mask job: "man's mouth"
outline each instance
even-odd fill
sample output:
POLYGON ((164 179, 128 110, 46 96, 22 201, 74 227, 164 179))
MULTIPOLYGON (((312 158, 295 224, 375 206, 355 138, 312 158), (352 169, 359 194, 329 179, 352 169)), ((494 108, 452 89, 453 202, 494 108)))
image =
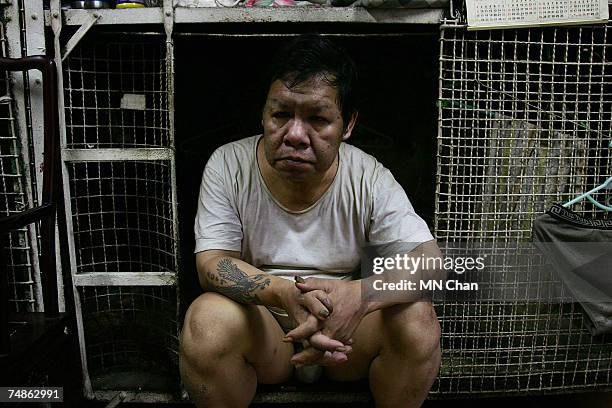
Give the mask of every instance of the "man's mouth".
POLYGON ((282 160, 291 162, 302 163, 311 163, 311 162, 302 158, 298 157, 284 157, 279 160, 282 160))

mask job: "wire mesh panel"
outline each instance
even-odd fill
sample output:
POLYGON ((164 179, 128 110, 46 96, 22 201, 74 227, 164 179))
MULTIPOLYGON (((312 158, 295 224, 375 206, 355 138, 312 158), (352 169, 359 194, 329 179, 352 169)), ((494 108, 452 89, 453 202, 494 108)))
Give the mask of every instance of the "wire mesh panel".
POLYGON ((84 287, 79 290, 85 326, 85 341, 90 375, 95 389, 154 391, 178 390, 178 339, 176 333, 176 294, 173 287, 137 287, 117 286, 115 287, 84 287))
MULTIPOLYGON (((24 210, 29 207, 25 186, 26 181, 23 172, 24 165, 21 153, 23 148, 16 130, 17 128, 14 102, 10 92, 9 76, 7 72, 2 72, 0 78, 0 216, 7 216, 24 210)), ((35 285, 31 260, 31 250, 29 236, 26 228, 11 232, 8 237, 3 237, 5 248, 0 248, 4 253, 4 258, 8 263, 8 279, 11 292, 9 300, 12 310, 19 312, 36 310, 36 302, 35 285)), ((7 43, 4 24, 0 24, 0 48, 2 57, 7 57, 7 43)))
POLYGON ((161 161, 113 161, 111 162, 73 162, 68 165, 72 206, 72 215, 78 273, 87 272, 127 272, 176 271, 176 264, 170 176, 170 163, 161 161))
MULTIPOLYGON (((436 235, 439 240, 481 242, 493 247, 505 248, 531 241, 533 219, 555 203, 562 203, 603 183, 612 172, 612 67, 607 50, 611 41, 608 26, 600 26, 468 32, 461 26, 445 25, 441 29, 440 82, 440 127, 438 143, 436 210, 436 235)), ((443 367, 434 391, 440 394, 542 391, 583 389, 612 385, 612 337, 592 337, 584 327, 580 305, 543 302, 503 302, 492 300, 468 303, 450 301, 437 305, 443 332, 443 367)), ((544 268, 529 279, 515 261, 503 259, 492 265, 496 278, 506 283, 516 299, 521 299, 519 290, 535 282, 539 285, 554 279, 552 270, 544 268)), ((592 216, 605 217, 604 213, 587 202, 574 209, 592 216)), ((544 262, 519 251, 513 256, 531 260, 535 264, 544 262)))
POLYGON ((64 88, 67 148, 95 148, 158 147, 169 146, 168 94, 166 73, 165 50, 163 42, 159 41, 139 39, 131 42, 104 41, 95 37, 85 41, 73 51, 64 63, 64 88))
POLYGON ((65 191, 70 192, 67 220, 73 239, 70 243, 73 279, 76 287, 77 319, 86 394, 92 397, 115 390, 169 392, 178 391, 177 291, 176 282, 178 252, 172 114, 171 60, 167 55, 167 43, 161 37, 133 34, 128 41, 113 34, 93 33, 77 46, 63 64, 65 135, 63 150, 65 191))

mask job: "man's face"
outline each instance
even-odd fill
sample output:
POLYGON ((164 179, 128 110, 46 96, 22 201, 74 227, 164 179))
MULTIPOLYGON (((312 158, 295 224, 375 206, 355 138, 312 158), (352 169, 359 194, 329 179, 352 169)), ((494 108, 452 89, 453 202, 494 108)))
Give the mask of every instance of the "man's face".
POLYGON ((335 161, 341 141, 349 138, 354 122, 354 117, 345 129, 340 109, 337 104, 337 90, 317 76, 289 90, 280 79, 271 84, 263 111, 264 145, 265 156, 269 164, 285 177, 297 181, 306 181, 318 175, 324 175, 335 161))

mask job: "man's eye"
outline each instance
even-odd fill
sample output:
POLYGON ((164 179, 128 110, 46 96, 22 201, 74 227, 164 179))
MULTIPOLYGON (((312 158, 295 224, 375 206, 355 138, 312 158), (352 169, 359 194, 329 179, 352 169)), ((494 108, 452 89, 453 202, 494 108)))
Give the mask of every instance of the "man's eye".
POLYGON ((276 112, 271 115, 275 118, 283 119, 288 118, 290 116, 288 112, 276 112))
POLYGON ((314 116, 311 118, 314 122, 323 123, 328 123, 328 119, 321 116, 314 116))

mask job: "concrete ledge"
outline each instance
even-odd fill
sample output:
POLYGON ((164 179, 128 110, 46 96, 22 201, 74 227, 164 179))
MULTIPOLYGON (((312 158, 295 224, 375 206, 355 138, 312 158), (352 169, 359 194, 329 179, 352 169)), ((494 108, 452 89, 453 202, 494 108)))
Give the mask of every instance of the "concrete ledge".
POLYGON ((350 383, 324 382, 312 384, 306 384, 290 383, 282 385, 260 385, 256 396, 253 402, 270 404, 303 403, 366 403, 372 401, 372 399, 367 381, 360 381, 350 383))

